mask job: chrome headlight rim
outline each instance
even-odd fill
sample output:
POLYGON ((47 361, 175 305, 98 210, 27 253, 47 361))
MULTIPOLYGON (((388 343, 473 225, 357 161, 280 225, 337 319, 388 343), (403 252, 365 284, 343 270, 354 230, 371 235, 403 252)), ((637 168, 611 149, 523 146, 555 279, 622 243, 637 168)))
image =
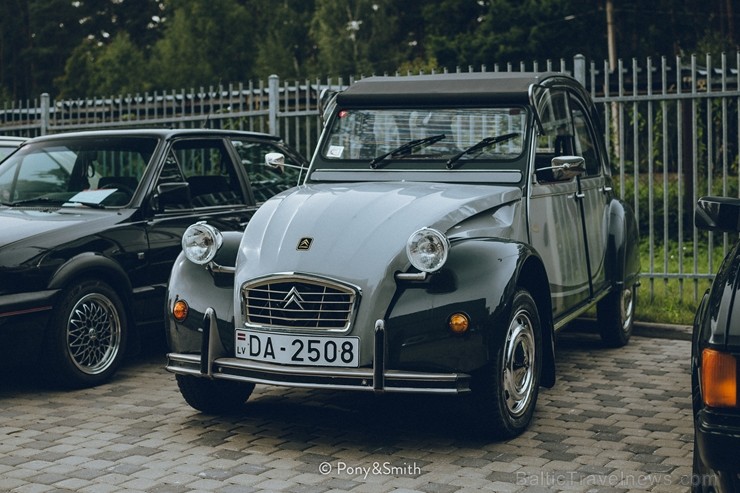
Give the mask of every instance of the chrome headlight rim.
POLYGON ((425 227, 412 233, 409 237, 406 244, 406 250, 407 256, 411 264, 421 272, 432 273, 437 271, 443 267, 447 260, 450 248, 450 242, 446 235, 433 228, 425 227))
POLYGON ((187 228, 182 237, 181 243, 182 249, 187 259, 192 262, 199 265, 204 265, 212 262, 223 243, 223 236, 219 230, 203 221, 191 225, 187 228))

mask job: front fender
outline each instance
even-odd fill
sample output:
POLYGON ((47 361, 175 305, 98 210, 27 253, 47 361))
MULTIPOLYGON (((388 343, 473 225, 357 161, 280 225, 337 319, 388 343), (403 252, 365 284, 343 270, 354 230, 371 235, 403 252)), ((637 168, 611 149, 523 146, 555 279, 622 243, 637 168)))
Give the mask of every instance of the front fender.
POLYGON ((639 235, 637 222, 632 208, 624 202, 619 200, 612 200, 609 211, 609 225, 607 255, 607 277, 614 284, 623 283, 627 285, 634 285, 638 280, 640 272, 639 235))
MULTIPOLYGON (((526 245, 514 242, 490 239, 471 239, 453 243, 447 262, 441 271, 432 275, 424 282, 400 282, 398 291, 390 308, 386 326, 389 344, 388 364, 390 368, 438 371, 471 372, 482 367, 489 361, 490 349, 498 330, 504 330, 507 316, 522 269, 528 258, 535 255, 526 245), (471 329, 464 335, 453 334, 448 327, 449 315, 462 311, 470 317, 471 329)), ((549 316, 548 310, 542 310, 541 318, 549 316)))
MULTIPOLYGON (((180 353, 199 353, 201 348, 203 315, 210 306, 217 314, 219 335, 224 351, 228 354, 233 353, 234 341, 234 311, 233 302, 234 274, 214 273, 205 266, 191 263, 181 251, 174 264, 168 285, 165 311, 167 344, 170 351, 180 353), (188 314, 184 321, 178 322, 173 318, 172 311, 174 303, 179 300, 184 300, 188 306, 188 314)), ((235 265, 236 255, 242 234, 237 232, 223 232, 223 243, 213 262, 221 266, 231 267, 235 265)))

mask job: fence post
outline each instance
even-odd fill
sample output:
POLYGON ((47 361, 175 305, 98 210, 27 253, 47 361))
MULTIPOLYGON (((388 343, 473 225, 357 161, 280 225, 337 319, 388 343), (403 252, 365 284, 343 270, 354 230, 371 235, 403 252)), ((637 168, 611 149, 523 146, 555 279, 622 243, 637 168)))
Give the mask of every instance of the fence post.
POLYGON ((269 132, 276 135, 279 134, 277 121, 279 109, 279 77, 274 74, 268 77, 268 109, 269 113, 268 124, 269 132))
POLYGON ((581 54, 574 55, 574 78, 586 88, 586 61, 585 56, 581 54))
POLYGON ((42 93, 40 101, 40 135, 46 135, 48 131, 49 127, 50 113, 50 95, 47 93, 42 93))

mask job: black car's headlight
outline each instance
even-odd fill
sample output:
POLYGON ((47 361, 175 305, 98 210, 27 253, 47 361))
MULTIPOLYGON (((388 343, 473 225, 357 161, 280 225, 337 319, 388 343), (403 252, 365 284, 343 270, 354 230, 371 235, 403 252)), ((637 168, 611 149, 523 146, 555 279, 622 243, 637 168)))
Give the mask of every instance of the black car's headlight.
POLYGON ((450 246, 449 241, 445 235, 435 229, 429 228, 422 228, 413 233, 407 241, 406 248, 407 255, 409 260, 413 266, 423 272, 434 272, 440 269, 446 262, 450 246))
POLYGON ((223 242, 223 237, 219 230, 214 227, 203 222, 198 222, 188 227, 183 235, 181 244, 186 257, 192 262, 201 265, 206 264, 212 261, 223 242))

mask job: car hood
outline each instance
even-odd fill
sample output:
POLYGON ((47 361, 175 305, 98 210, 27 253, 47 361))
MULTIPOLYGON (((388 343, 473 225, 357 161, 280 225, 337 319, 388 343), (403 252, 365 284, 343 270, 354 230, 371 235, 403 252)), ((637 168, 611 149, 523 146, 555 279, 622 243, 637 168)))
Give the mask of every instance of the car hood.
POLYGON ((0 247, 5 247, 21 241, 44 235, 54 235, 56 244, 63 243, 66 235, 61 232, 68 232, 73 236, 79 236, 81 224, 85 223, 86 230, 94 226, 95 222, 111 222, 111 217, 118 215, 107 212, 88 210, 83 211, 72 208, 65 208, 56 210, 22 209, 8 209, 0 210, 0 228, 3 232, 0 238, 0 247))
POLYGON ((250 221, 244 234, 237 262, 237 282, 280 272, 298 272, 328 276, 369 288, 393 271, 409 269, 405 251, 406 241, 413 232, 423 227, 431 227, 448 234, 453 227, 471 216, 520 199, 523 193, 516 187, 409 182, 372 182, 347 184, 314 184, 301 186, 274 197, 263 205, 250 221), (309 249, 300 249, 298 244, 307 239, 311 243, 309 249))

